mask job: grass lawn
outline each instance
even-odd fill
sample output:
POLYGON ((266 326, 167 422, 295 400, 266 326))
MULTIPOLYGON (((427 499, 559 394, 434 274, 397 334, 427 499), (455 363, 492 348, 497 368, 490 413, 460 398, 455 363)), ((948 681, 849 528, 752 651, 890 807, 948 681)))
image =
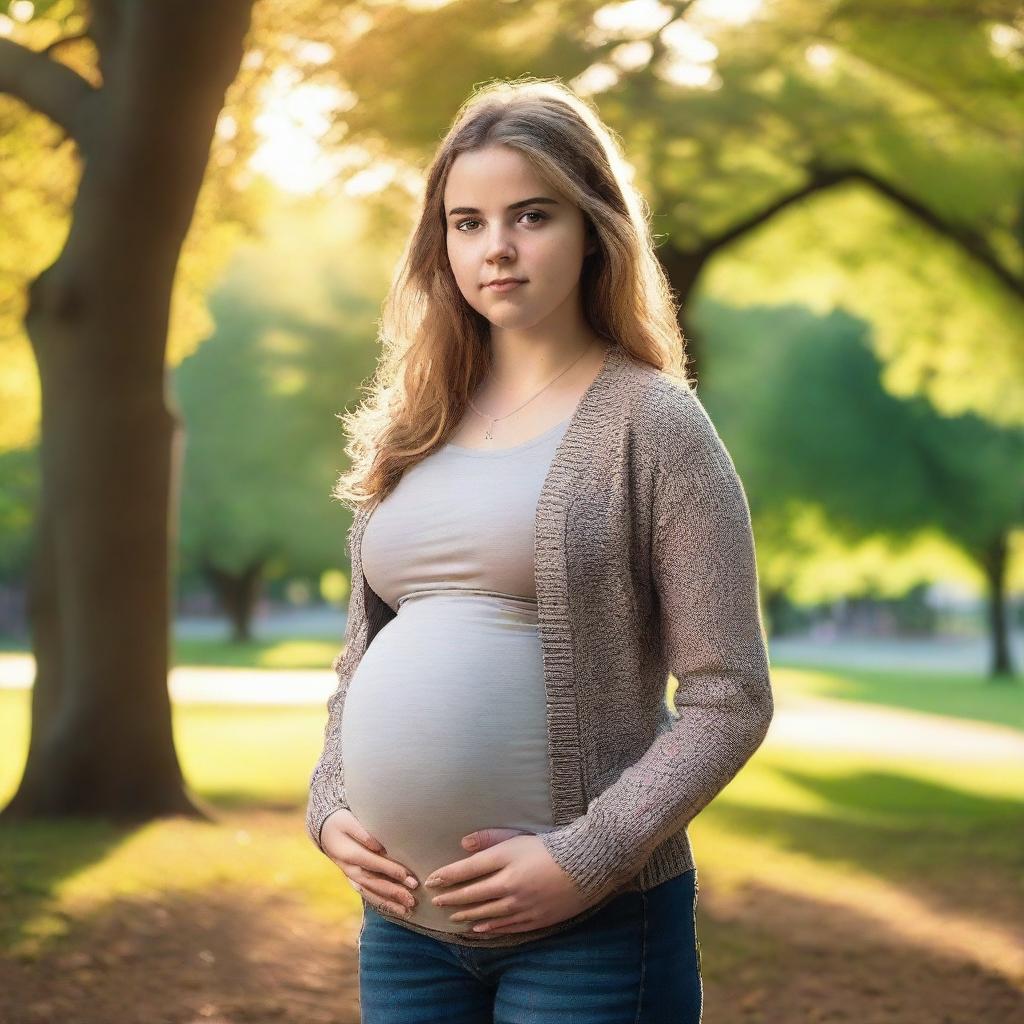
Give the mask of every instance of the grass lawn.
POLYGON ((329 668, 333 659, 343 646, 343 637, 308 638, 255 640, 246 645, 235 644, 227 640, 175 640, 173 664, 179 666, 205 666, 280 669, 320 669, 329 668))
MULTIPOLYGON (((1020 929, 1024 909, 1024 767, 1019 764, 951 764, 765 748, 690 826, 701 881, 698 917, 708 1019, 715 1022, 832 1020, 922 1022, 1008 1019, 1024 1005, 1024 965, 1020 929), (996 1015, 969 1017, 971 1006, 996 1015)), ((304 833, 302 819, 308 776, 320 748, 325 710, 314 708, 181 705, 174 709, 175 738, 184 773, 195 795, 214 810, 214 822, 167 819, 129 830, 98 822, 37 824, 0 827, 0 952, 9 960, 39 970, 97 942, 105 912, 130 907, 121 920, 152 921, 148 907, 189 923, 201 909, 257 919, 241 933, 224 925, 226 949, 281 937, 270 957, 289 978, 317 973, 315 950, 358 928, 360 900, 336 867, 316 851, 304 833), (289 946, 289 929, 311 928, 289 946), (282 920, 267 908, 290 907, 282 920)), ((776 668, 775 687, 835 698, 837 715, 848 698, 1021 728, 1022 695, 975 679, 776 668)), ((7 801, 18 781, 27 745, 29 693, 0 690, 0 801, 7 801)), ((318 1008, 317 985, 330 987, 337 956, 301 991, 262 992, 261 998, 292 1008, 307 995, 318 1008)), ((338 650, 312 653, 302 646, 270 645, 248 658, 312 657, 320 669, 338 650)), ((147 937, 112 968, 125 978, 158 947, 147 937)), ((176 956, 169 953, 160 970, 182 991, 190 984, 175 976, 176 956)), ((249 997, 203 992, 211 1006, 249 997)), ((341 1020, 345 1015, 319 1017, 311 1009, 304 1019, 341 1020)), ((64 970, 47 967, 60 989, 64 970)))

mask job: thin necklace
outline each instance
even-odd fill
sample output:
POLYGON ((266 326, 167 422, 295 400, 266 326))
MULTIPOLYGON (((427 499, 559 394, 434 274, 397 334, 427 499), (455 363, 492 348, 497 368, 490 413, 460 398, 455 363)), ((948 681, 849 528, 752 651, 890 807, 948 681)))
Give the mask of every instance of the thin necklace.
MULTIPOLYGON (((485 440, 493 440, 492 430, 495 423, 512 415, 537 397, 552 384, 574 366, 590 351, 593 346, 588 346, 574 361, 525 402, 509 413, 499 417, 492 417, 481 412, 474 404, 471 399, 467 399, 470 407, 482 417, 491 421, 489 426, 486 430, 484 436, 485 440)), ((491 376, 489 371, 487 376, 491 376)))

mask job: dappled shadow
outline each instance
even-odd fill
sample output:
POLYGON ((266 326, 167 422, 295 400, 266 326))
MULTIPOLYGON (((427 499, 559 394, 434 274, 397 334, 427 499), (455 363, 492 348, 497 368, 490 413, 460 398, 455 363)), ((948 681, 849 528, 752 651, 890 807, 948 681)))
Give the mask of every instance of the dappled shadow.
MULTIPOLYGON (((863 1024, 977 1024, 1024 1019, 1023 982, 992 966, 1010 959, 966 942, 955 914, 964 913, 1009 931, 1019 927, 1021 854, 1016 841, 1024 815, 1024 804, 1004 798, 989 798, 893 772, 863 771, 827 778, 764 759, 762 770, 806 791, 822 809, 797 813, 718 802, 707 812, 716 825, 763 845, 806 856, 843 884, 843 868, 851 864, 919 899, 936 925, 934 939, 900 929, 902 908, 818 898, 799 889, 800 878, 772 879, 770 871, 730 892, 713 885, 715 865, 697 851, 702 877, 698 910, 707 1024, 795 1024, 811 1020, 863 1024)), ((65 919, 69 934, 47 938, 33 959, 0 958, 0 1020, 27 1024, 135 1024, 271 1024, 278 1021, 332 1024, 358 1021, 357 909, 342 927, 323 921, 299 893, 235 882, 193 891, 178 891, 170 874, 164 891, 142 897, 114 897, 97 910, 65 919)), ((35 892, 19 892, 19 921, 23 926, 30 910, 46 911, 61 880, 113 854, 134 829, 25 823, 0 831, 3 889, 31 876, 35 892)), ((219 810, 219 824, 302 833, 302 806, 280 800, 247 800, 226 790, 203 796, 219 810)))
POLYGON ((299 899, 276 892, 233 885, 199 893, 168 891, 155 898, 120 898, 73 924, 69 934, 51 942, 36 960, 0 959, 0 1020, 30 1024, 71 1020, 89 1024, 157 1024, 295 1021, 305 1024, 355 1024, 358 1020, 358 966, 354 947, 360 919, 336 931, 307 915, 299 899))
POLYGON ((1000 1024, 1024 1019, 1024 977, 1012 980, 952 952, 923 948, 890 931, 874 917, 776 888, 766 879, 764 883, 748 883, 728 896, 706 883, 700 887, 697 917, 705 994, 705 1020, 712 1024, 792 1024, 812 1021, 869 1024, 1000 1024))
POLYGON ((835 778, 784 767, 765 759, 761 768, 810 793, 826 806, 801 812, 722 801, 713 806, 715 825, 782 850, 801 854, 826 867, 833 864, 840 873, 844 865, 852 865, 900 887, 928 903, 936 912, 951 911, 985 916, 1008 927, 1017 927, 1024 914, 1021 886, 1024 851, 1019 839, 1024 832, 1024 801, 982 796, 895 772, 857 771, 835 778))
MULTIPOLYGON (((63 882, 114 856, 121 845, 132 841, 139 832, 161 822, 192 819, 171 815, 123 825, 105 819, 68 817, 0 821, 0 953, 13 948, 24 936, 31 923, 41 919, 62 917, 55 894, 63 882)), ((245 793, 226 791, 216 793, 212 799, 192 793, 191 797, 215 825, 226 825, 237 818, 242 824, 253 821, 254 815, 268 814, 295 819, 297 801, 284 799, 253 799, 245 793)), ((295 829, 296 836, 306 836, 301 815, 295 829)))
MULTIPOLYGON (((0 959, 0 1019, 26 1024, 73 1021, 83 1024, 188 1024, 200 1020, 214 1024, 266 1024, 290 1020, 306 1024, 355 1024, 358 1019, 357 916, 344 930, 313 918, 298 898, 261 888, 232 885, 198 894, 170 890, 156 898, 120 898, 73 924, 70 934, 52 942, 38 959, 28 962, 0 959)), ((698 922, 705 990, 705 1020, 712 1024, 781 1024, 816 1021, 862 1024, 976 1024, 1019 1019, 1024 999, 1012 982, 967 960, 903 942, 865 914, 774 889, 769 878, 728 895, 705 882, 699 893, 698 922)))
POLYGON ((0 907, 0 951, 8 949, 22 934, 27 922, 52 903, 57 886, 67 878, 103 861, 113 853, 119 845, 131 838, 140 826, 118 826, 98 819, 38 819, 12 822, 0 821, 0 907))

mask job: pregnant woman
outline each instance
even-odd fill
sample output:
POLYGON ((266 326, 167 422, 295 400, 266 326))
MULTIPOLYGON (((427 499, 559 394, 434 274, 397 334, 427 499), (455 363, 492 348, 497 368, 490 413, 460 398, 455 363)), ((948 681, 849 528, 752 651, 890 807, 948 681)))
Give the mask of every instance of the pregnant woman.
POLYGON ((330 699, 323 751, 312 775, 306 821, 310 836, 362 895, 359 947, 360 1002, 364 1024, 611 1022, 694 1024, 701 1019, 702 987, 695 919, 698 878, 686 827, 760 747, 774 713, 748 504, 732 461, 686 376, 676 310, 648 230, 644 200, 632 187, 614 137, 589 106, 556 81, 492 83, 464 104, 429 168, 422 210, 381 319, 382 357, 367 401, 345 417, 352 465, 335 492, 355 512, 349 538, 353 582, 344 649, 334 664, 340 683, 330 699), (665 692, 670 673, 679 683, 670 707, 665 692))

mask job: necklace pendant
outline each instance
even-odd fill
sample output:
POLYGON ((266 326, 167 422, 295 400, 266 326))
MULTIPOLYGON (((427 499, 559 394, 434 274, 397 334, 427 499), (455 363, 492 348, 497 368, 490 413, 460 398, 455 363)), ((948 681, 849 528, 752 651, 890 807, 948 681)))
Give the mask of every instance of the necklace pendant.
POLYGON ((492 440, 493 436, 489 427, 486 431, 483 437, 487 440, 492 440))

